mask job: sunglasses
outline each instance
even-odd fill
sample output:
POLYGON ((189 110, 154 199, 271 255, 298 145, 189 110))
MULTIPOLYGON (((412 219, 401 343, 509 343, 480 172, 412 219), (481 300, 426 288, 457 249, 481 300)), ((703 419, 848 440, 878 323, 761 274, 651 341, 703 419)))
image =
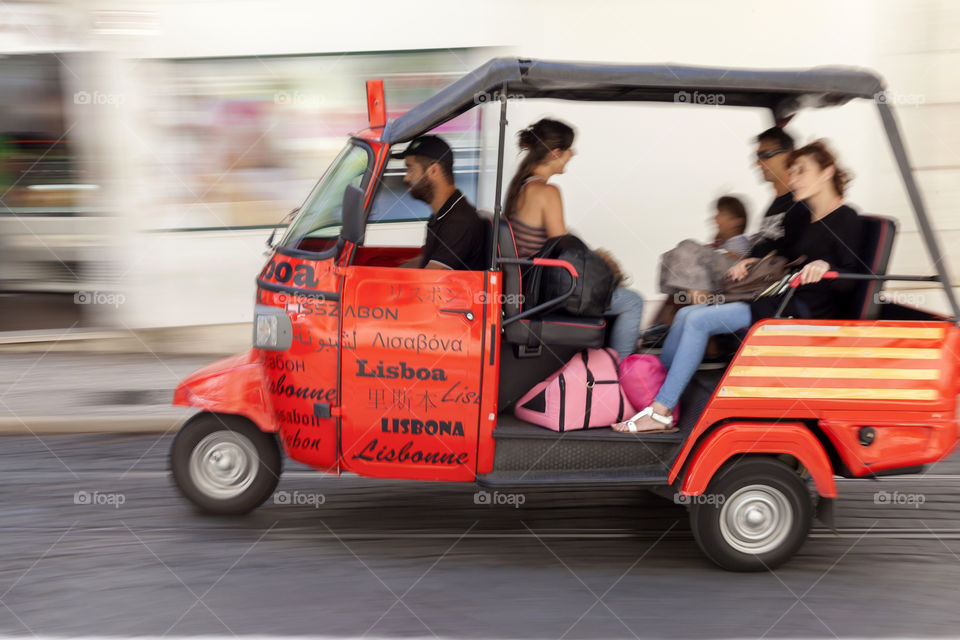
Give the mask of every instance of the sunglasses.
POLYGON ((780 154, 785 153, 789 150, 786 149, 773 149, 775 150, 758 151, 756 155, 758 159, 763 160, 767 160, 780 154))

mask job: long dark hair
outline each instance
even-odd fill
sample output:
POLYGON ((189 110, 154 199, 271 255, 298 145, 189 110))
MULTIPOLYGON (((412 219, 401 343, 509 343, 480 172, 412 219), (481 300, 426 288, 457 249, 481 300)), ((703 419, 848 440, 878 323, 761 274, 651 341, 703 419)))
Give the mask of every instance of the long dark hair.
POLYGON ((533 174, 533 169, 545 160, 552 150, 557 149, 565 151, 572 146, 574 138, 574 130, 566 124, 559 121, 548 119, 542 119, 518 133, 518 141, 520 149, 528 151, 509 185, 504 212, 509 219, 515 215, 516 204, 524 182, 533 174))

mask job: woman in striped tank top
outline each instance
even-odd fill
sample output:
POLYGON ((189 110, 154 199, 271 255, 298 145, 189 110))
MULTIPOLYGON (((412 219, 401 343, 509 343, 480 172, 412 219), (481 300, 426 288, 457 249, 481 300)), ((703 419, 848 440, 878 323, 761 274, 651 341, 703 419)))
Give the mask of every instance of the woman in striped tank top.
MULTIPOLYGON (((573 129, 565 123, 549 119, 542 119, 518 133, 520 149, 527 152, 509 185, 504 209, 512 227, 519 257, 528 258, 536 254, 549 238, 567 234, 560 191, 557 186, 547 183, 553 175, 563 173, 566 165, 574 154, 572 147, 575 134, 573 129)), ((609 344, 622 358, 634 353, 641 326, 643 301, 639 293, 619 286, 614 292, 607 315, 614 316, 609 344)))
POLYGON ((547 183, 553 175, 563 173, 566 165, 574 153, 572 147, 575 132, 568 125, 554 120, 544 119, 519 132, 519 148, 527 152, 509 186, 504 209, 513 229, 519 258, 527 258, 537 253, 549 237, 561 236, 567 233, 564 221, 562 201, 558 187, 547 183))

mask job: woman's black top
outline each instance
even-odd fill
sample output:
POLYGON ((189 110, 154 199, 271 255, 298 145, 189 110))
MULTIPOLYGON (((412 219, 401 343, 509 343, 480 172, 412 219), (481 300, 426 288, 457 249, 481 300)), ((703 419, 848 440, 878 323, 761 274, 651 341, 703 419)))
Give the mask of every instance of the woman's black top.
MULTIPOLYGON (((859 257, 862 242, 859 217, 856 211, 848 206, 842 205, 816 222, 811 222, 809 210, 805 207, 794 207, 784 219, 784 235, 776 241, 774 251, 792 261, 804 255, 803 265, 818 260, 824 260, 830 265, 830 269, 841 272, 864 272, 864 266, 859 257)), ((799 286, 783 315, 801 318, 827 318, 838 317, 844 301, 852 292, 856 284, 854 280, 835 279, 799 286)), ((774 316, 783 296, 766 296, 750 303, 753 322, 774 316)))

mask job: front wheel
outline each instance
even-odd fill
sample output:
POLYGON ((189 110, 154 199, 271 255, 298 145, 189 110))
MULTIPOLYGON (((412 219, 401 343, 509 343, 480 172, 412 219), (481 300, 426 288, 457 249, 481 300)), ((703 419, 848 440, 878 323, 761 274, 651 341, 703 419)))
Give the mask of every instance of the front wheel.
POLYGON ((779 460, 764 457, 748 458, 738 460, 719 470, 702 496, 691 497, 691 528, 700 547, 709 558, 724 569, 736 571, 758 571, 776 568, 790 559, 805 541, 812 523, 813 511, 810 495, 804 483, 795 471, 779 460))
POLYGON ((178 432, 171 447, 170 462, 174 482, 184 497, 206 512, 222 515, 237 515, 247 513, 261 504, 272 495, 278 483, 282 468, 282 456, 275 437, 262 431, 248 420, 239 416, 208 413, 202 413, 189 420, 178 432))

